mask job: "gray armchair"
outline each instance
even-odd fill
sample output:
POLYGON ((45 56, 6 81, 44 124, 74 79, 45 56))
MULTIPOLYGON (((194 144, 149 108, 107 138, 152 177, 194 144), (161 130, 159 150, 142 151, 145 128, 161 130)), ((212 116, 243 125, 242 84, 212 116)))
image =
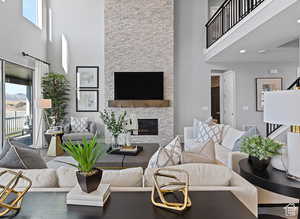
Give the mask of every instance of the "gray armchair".
POLYGON ((72 132, 71 124, 70 121, 66 121, 64 124, 64 134, 62 138, 63 142, 64 143, 70 140, 74 143, 80 143, 85 136, 87 140, 91 140, 93 137, 97 135, 97 127, 95 122, 90 121, 89 120, 87 130, 88 128, 88 132, 72 132))

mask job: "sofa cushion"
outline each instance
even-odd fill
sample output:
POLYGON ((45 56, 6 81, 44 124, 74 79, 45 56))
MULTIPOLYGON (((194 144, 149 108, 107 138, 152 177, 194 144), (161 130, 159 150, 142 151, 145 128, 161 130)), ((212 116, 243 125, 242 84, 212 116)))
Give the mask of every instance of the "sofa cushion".
POLYGON ((10 148, 10 146, 8 142, 9 141, 5 141, 2 148, 0 155, 0 160, 4 157, 10 148))
MULTIPOLYGON (((28 170, 20 169, 12 169, 12 171, 17 172, 22 171, 24 176, 28 177, 32 182, 32 187, 30 188, 57 188, 58 186, 58 182, 56 174, 56 171, 52 169, 32 169, 28 170)), ((13 176, 9 174, 10 175, 6 174, 0 177, 0 184, 2 185, 6 185, 10 180, 13 176)), ((23 181, 25 180, 20 180, 16 188, 23 188, 27 186, 27 182, 23 181)), ((4 168, 1 168, 0 170, 1 172, 8 169, 4 168)))
POLYGON ((229 162, 230 154, 232 151, 225 147, 219 144, 215 144, 216 160, 220 161, 220 162, 226 166, 228 166, 229 162))
POLYGON ((225 130, 223 134, 223 139, 221 144, 225 147, 230 150, 233 150, 234 146, 236 141, 243 136, 245 132, 244 131, 240 131, 231 127, 225 130))
MULTIPOLYGON (((109 184, 113 187, 140 187, 142 186, 143 174, 143 169, 141 168, 128 168, 130 169, 118 170, 105 170, 104 169, 102 178, 101 183, 105 184, 109 184)), ((59 187, 64 188, 74 187, 77 183, 76 173, 77 169, 73 167, 69 167, 63 166, 57 169, 57 171, 58 183, 59 187)))
POLYGON ((234 146, 232 150, 233 151, 240 151, 241 147, 242 144, 245 138, 246 137, 250 137, 259 136, 259 133, 256 127, 252 127, 245 132, 244 133, 240 138, 235 141, 234 146))
MULTIPOLYGON (((217 165, 211 164, 182 164, 184 165, 173 166, 167 168, 175 168, 182 169, 186 170, 189 174, 190 186, 228 186, 230 185, 230 181, 232 177, 232 171, 228 168, 224 166, 217 165)), ((149 187, 153 186, 153 173, 158 169, 154 168, 148 168, 145 170, 144 179, 144 186, 149 187)), ((160 178, 160 183, 165 183, 169 182, 169 180, 165 178, 160 178)), ((181 178, 180 175, 179 178, 181 178)))
POLYGON ((171 141, 168 145, 164 147, 160 147, 157 152, 154 153, 154 154, 151 158, 148 164, 148 167, 153 168, 165 167, 167 166, 176 165, 180 163, 182 150, 181 142, 179 137, 177 136, 176 138, 171 141))
POLYGON ((23 147, 22 145, 17 146, 18 143, 14 142, 14 143, 9 142, 10 147, 6 154, 0 161, 0 167, 4 168, 19 169, 43 169, 47 168, 47 166, 45 162, 42 158, 39 153, 32 149, 23 147))

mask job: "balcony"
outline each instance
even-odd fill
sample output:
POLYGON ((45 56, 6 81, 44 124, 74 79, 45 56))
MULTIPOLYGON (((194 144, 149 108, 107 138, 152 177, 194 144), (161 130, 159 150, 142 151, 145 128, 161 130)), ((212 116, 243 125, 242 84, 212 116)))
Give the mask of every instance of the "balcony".
POLYGON ((259 5, 266 0, 226 0, 212 17, 206 25, 207 41, 207 48, 208 48, 221 38, 224 35, 244 18, 259 6, 259 5))

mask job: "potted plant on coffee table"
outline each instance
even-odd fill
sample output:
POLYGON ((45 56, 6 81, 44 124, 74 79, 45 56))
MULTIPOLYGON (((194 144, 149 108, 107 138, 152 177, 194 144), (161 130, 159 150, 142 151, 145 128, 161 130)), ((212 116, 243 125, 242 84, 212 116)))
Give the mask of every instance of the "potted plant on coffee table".
POLYGON ((102 178, 102 173, 103 173, 101 169, 95 168, 95 165, 97 161, 104 152, 102 145, 97 143, 95 137, 89 141, 84 137, 81 143, 75 144, 70 140, 61 146, 63 149, 78 162, 78 165, 74 165, 74 164, 63 162, 64 163, 71 165, 77 168, 79 170, 76 172, 77 180, 83 192, 90 193, 98 189, 98 187, 102 178))
POLYGON ((273 140, 268 138, 264 138, 260 136, 256 136, 254 137, 247 137, 243 140, 241 148, 241 152, 243 152, 249 155, 249 161, 254 170, 263 171, 268 167, 269 163, 270 165, 271 158, 277 155, 280 155, 280 149, 281 149, 283 145, 273 140))

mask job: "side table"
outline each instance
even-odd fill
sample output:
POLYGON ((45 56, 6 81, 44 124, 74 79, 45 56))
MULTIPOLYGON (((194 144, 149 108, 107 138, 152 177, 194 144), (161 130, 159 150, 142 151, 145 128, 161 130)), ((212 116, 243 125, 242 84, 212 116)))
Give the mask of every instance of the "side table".
POLYGON ((62 142, 61 141, 61 137, 63 134, 63 132, 59 131, 61 132, 50 132, 48 133, 46 132, 47 135, 51 135, 51 140, 49 146, 48 152, 47 155, 51 157, 59 156, 64 154, 64 152, 61 146, 62 142))
MULTIPOLYGON (((273 169, 271 165, 266 169, 268 170, 261 172, 252 169, 251 165, 249 164, 248 159, 244 159, 239 162, 240 170, 240 175, 253 184, 257 186, 275 193, 281 194, 287 196, 298 199, 300 199, 300 183, 296 181, 290 179, 286 176, 285 172, 283 172, 273 169)), ((259 218, 262 219, 270 218, 277 219, 282 219, 282 217, 267 215, 260 215, 259 218)), ((300 215, 298 212, 298 219, 300 219, 300 215)))

